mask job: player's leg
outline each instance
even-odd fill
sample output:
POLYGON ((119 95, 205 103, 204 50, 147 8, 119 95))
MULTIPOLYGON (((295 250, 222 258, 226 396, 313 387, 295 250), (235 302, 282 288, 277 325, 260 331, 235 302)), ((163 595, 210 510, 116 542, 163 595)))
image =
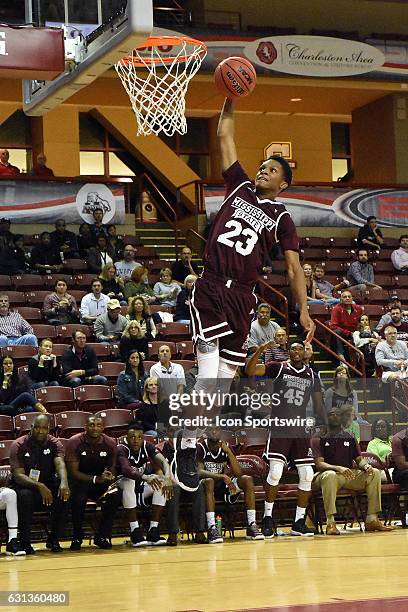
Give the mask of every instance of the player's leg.
POLYGON ((314 535, 314 529, 309 529, 306 525, 306 511, 310 498, 314 473, 309 440, 306 438, 298 438, 293 440, 291 451, 291 455, 297 468, 299 477, 298 490, 298 496, 296 512, 291 531, 292 535, 297 535, 310 536, 314 535))
POLYGON ((127 478, 121 478, 118 482, 118 487, 122 492, 122 503, 125 510, 126 517, 129 523, 130 531, 130 535, 132 546, 137 547, 144 546, 146 545, 146 541, 143 535, 143 531, 138 522, 137 505, 137 501, 135 487, 135 481, 127 478))
POLYGON ((19 544, 17 536, 18 524, 17 499, 17 495, 15 491, 7 487, 0 489, 0 510, 6 509, 6 518, 8 529, 8 539, 6 547, 6 555, 18 556, 25 555, 26 553, 23 547, 19 544))
POLYGON ((263 540, 264 536, 257 526, 256 521, 255 491, 252 477, 248 475, 242 475, 235 480, 239 489, 243 491, 244 495, 244 500, 247 516, 247 524, 246 539, 255 540, 263 540))
POLYGON ((142 497, 144 505, 151 501, 151 517, 148 534, 146 539, 148 545, 157 546, 164 545, 166 544, 166 540, 160 536, 159 523, 164 507, 166 504, 166 498, 161 490, 153 490, 151 486, 145 483, 142 497))
MULTIPOLYGON (((206 478, 201 481, 204 488, 206 504, 206 516, 208 532, 208 540, 210 544, 221 543, 223 542, 222 534, 219 533, 215 523, 215 481, 211 478, 206 478)), ((219 487, 218 483, 224 485, 223 481, 217 481, 218 489, 219 487)))
POLYGON ((270 433, 263 456, 265 461, 269 463, 269 469, 264 488, 265 492, 264 513, 262 524, 262 532, 266 538, 272 538, 274 534, 272 515, 275 500, 278 492, 278 488, 291 444, 291 440, 284 438, 274 437, 270 433))

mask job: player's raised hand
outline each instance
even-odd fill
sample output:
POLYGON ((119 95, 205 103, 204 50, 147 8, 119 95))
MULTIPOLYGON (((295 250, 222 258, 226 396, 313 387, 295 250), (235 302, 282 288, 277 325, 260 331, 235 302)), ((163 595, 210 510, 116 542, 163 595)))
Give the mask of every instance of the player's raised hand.
POLYGON ((265 343, 260 346, 260 350, 261 348, 263 353, 264 352, 269 349, 271 348, 275 348, 276 346, 276 342, 275 344, 274 340, 271 340, 265 343))
POLYGON ((313 339, 316 327, 315 323, 313 321, 310 316, 307 312, 303 312, 300 316, 300 323, 307 334, 305 341, 307 343, 311 343, 313 339))

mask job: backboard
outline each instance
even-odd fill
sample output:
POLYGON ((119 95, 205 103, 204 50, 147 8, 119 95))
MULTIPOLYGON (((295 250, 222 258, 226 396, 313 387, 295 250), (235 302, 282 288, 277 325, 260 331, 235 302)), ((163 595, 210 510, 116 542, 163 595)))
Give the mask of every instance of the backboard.
POLYGON ((65 50, 65 71, 52 81, 28 80, 23 81, 23 110, 28 115, 41 116, 54 108, 96 79, 123 57, 133 48, 148 38, 153 28, 153 11, 152 0, 26 0, 26 23, 33 23, 36 27, 41 26, 64 28, 65 50))

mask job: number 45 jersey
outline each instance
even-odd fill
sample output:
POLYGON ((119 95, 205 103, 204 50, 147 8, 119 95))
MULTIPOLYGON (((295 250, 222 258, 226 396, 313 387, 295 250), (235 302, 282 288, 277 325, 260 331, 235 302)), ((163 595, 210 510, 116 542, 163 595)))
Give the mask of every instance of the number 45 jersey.
POLYGON ((205 271, 223 276, 250 285, 255 284, 265 262, 275 245, 279 244, 282 253, 288 250, 299 251, 299 242, 295 226, 289 213, 284 205, 273 200, 260 198, 257 194, 249 178, 237 160, 224 174, 226 193, 224 201, 212 224, 203 259, 205 271))

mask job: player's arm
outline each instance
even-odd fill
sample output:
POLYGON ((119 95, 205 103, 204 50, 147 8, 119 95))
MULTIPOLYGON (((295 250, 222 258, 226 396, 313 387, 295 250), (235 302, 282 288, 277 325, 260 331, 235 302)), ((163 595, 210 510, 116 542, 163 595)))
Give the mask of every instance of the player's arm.
POLYGON ((266 371, 265 364, 258 362, 260 355, 264 352, 269 348, 275 345, 274 341, 270 341, 259 346, 251 356, 247 363, 245 367, 245 373, 249 376, 264 376, 266 371))
POLYGON ((242 470, 236 457, 229 446, 226 443, 222 442, 221 447, 224 452, 228 455, 228 463, 232 473, 234 477, 238 477, 242 476, 242 470))
POLYGON ((198 474, 200 479, 210 478, 214 480, 225 480, 225 474, 221 473, 216 473, 205 470, 205 468, 204 463, 200 462, 198 462, 198 474))
POLYGON ((157 453, 154 458, 154 463, 162 472, 165 479, 167 479, 171 480, 171 476, 169 463, 161 453, 157 453))
POLYGON ((307 333, 306 342, 310 342, 312 341, 315 329, 315 325, 313 321, 310 317, 307 305, 307 296, 305 278, 303 270, 300 264, 299 255, 298 251, 286 250, 285 249, 284 254, 287 266, 288 278, 291 290, 294 295, 300 311, 300 322, 302 326, 307 333))
POLYGON ((312 398, 314 413, 316 420, 316 425, 327 425, 327 418, 323 399, 323 395, 321 390, 315 390, 312 394, 312 398))
POLYGON ((318 472, 322 472, 330 470, 343 475, 348 479, 354 478, 352 471, 348 468, 341 466, 333 465, 325 462, 323 457, 315 457, 315 467, 318 472))
POLYGON ((234 136, 234 119, 233 115, 234 109, 234 102, 230 99, 226 98, 221 113, 218 125, 217 135, 219 139, 221 157, 222 171, 225 171, 237 161, 237 154, 234 136))

